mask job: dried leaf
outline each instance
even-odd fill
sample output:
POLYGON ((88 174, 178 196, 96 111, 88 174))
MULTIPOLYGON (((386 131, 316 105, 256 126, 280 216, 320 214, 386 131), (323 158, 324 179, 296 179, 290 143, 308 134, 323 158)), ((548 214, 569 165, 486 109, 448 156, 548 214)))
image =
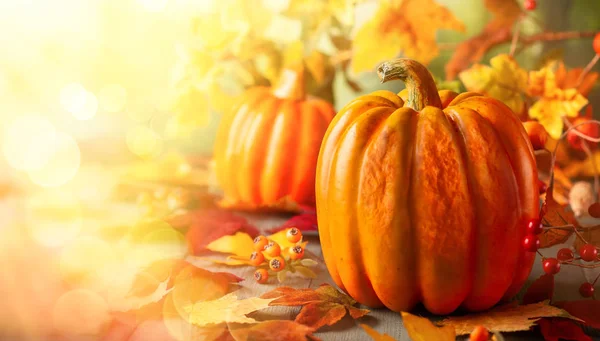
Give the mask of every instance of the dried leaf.
POLYGON ((224 199, 218 202, 219 207, 226 209, 236 210, 240 211, 257 212, 265 213, 272 212, 280 212, 299 213, 303 210, 298 204, 288 197, 282 198, 276 202, 268 204, 264 204, 256 205, 245 202, 234 201, 229 199, 224 199))
POLYGON ((474 330, 476 326, 481 325, 493 332, 507 332, 529 330, 540 318, 547 317, 562 317, 575 319, 564 310, 551 306, 546 301, 534 304, 522 305, 510 304, 498 307, 485 312, 456 317, 452 317, 445 319, 437 324, 450 326, 454 327, 457 335, 469 334, 474 330))
POLYGON ((232 236, 224 236, 210 243, 206 248, 211 251, 232 254, 237 256, 242 257, 248 258, 254 250, 254 246, 253 239, 246 233, 242 232, 238 232, 232 236))
MULTIPOLYGON (((553 195, 554 186, 552 183, 547 190, 545 201, 542 207, 543 217, 542 221, 545 226, 562 226, 571 224, 577 228, 579 225, 572 212, 566 210, 566 206, 561 205, 555 201, 553 195)), ((565 242, 570 237, 574 230, 567 228, 562 229, 546 229, 540 236, 540 248, 544 248, 565 242)))
POLYGON ((186 312, 189 313, 190 323, 199 326, 205 326, 223 323, 256 323, 257 321, 245 315, 261 309, 267 308, 274 299, 267 299, 255 297, 241 300, 239 300, 233 292, 218 299, 210 301, 201 301, 185 308, 186 312))
POLYGON ((527 84, 527 72, 521 68, 513 58, 506 54, 501 54, 494 57, 490 60, 490 66, 477 64, 459 74, 459 78, 463 83, 468 91, 472 91, 481 93, 497 99, 511 108, 515 113, 519 114, 524 109, 523 95, 525 92, 527 84))
POLYGON ((518 18, 522 12, 521 8, 516 0, 485 0, 484 3, 486 7, 494 16, 491 22, 498 28, 503 27, 512 27, 512 26, 518 18))
POLYGON ((531 285, 527 290, 524 296, 522 304, 531 304, 541 302, 552 299, 554 290, 554 276, 550 274, 544 274, 534 281, 531 285))
POLYGON ((296 318, 296 322, 308 325, 316 330, 325 325, 332 325, 344 317, 347 311, 354 319, 359 318, 367 314, 370 310, 354 308, 356 301, 328 284, 324 284, 316 289, 296 289, 289 287, 279 287, 261 296, 263 298, 272 298, 276 299, 269 304, 272 306, 295 306, 302 305, 303 307, 296 318))
POLYGON ((563 169, 565 175, 571 178, 592 177, 596 174, 595 169, 600 169, 600 151, 594 151, 591 157, 586 158, 583 160, 574 160, 565 165, 563 169))
POLYGON ((317 276, 315 272, 308 268, 303 266, 296 266, 295 265, 294 270, 298 272, 305 277, 310 278, 316 278, 317 276))
POLYGON ((449 29, 464 32, 465 27, 448 9, 431 0, 406 0, 399 2, 382 2, 376 14, 359 29, 354 39, 352 69, 356 73, 371 70, 380 62, 395 57, 401 52, 407 57, 415 59, 424 64, 432 60, 440 52, 436 43, 436 32, 440 29, 449 29))
POLYGON ((269 230, 270 233, 274 233, 291 227, 295 227, 302 231, 318 231, 317 223, 318 224, 315 210, 302 213, 291 218, 285 222, 280 226, 273 228, 269 230))
POLYGON ((577 300, 575 301, 571 301, 557 302, 555 305, 563 309, 572 315, 584 321, 585 325, 591 327, 595 329, 600 329, 600 301, 596 300, 577 300))
POLYGON ((559 139, 562 133, 564 124, 563 120, 563 116, 572 117, 578 116, 579 112, 588 102, 586 98, 574 88, 561 88, 558 77, 555 72, 556 63, 545 67, 538 71, 531 71, 529 75, 528 93, 532 96, 536 96, 541 98, 529 109, 529 116, 534 119, 537 119, 545 128, 551 137, 555 139, 559 139))
POLYGON ((238 324, 229 325, 229 330, 234 341, 250 341, 254 340, 267 341, 279 341, 283 340, 290 341, 305 341, 309 338, 315 340, 316 338, 310 334, 315 330, 315 329, 293 321, 283 320, 276 320, 272 321, 267 321, 252 325, 236 325, 238 324))
POLYGON ((427 341, 431 340, 448 341, 454 341, 456 338, 456 332, 452 326, 444 326, 440 327, 433 324, 429 319, 413 315, 405 312, 401 312, 404 327, 406 328, 410 338, 414 341, 427 341))
POLYGON ((562 340, 583 341, 592 341, 592 338, 584 333, 581 327, 576 323, 571 320, 558 318, 544 318, 538 321, 538 325, 540 326, 540 330, 543 336, 546 341, 558 341, 562 340))
POLYGON ((283 270, 277 273, 277 278, 279 282, 280 283, 284 282, 287 276, 288 272, 287 270, 283 270))
POLYGON ((301 260, 300 259, 300 264, 307 267, 312 267, 318 265, 318 262, 315 261, 311 259, 306 258, 301 260))
POLYGON ((371 338, 375 341, 396 341, 394 338, 386 334, 382 334, 378 332, 369 326, 365 324, 360 324, 360 325, 371 338))
POLYGON ((196 255, 201 253, 206 250, 207 245, 223 236, 233 234, 239 231, 247 233, 252 238, 259 234, 258 229, 252 225, 244 218, 229 212, 217 209, 202 209, 185 213, 184 217, 180 216, 176 217, 178 225, 173 227, 180 228, 189 227, 186 236, 190 253, 196 255))

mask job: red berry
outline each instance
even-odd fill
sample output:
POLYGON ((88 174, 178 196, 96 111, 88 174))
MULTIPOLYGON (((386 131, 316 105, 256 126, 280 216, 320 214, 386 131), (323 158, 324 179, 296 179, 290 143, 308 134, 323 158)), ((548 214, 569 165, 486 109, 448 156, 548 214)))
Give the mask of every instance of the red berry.
POLYGON ((268 257, 276 257, 280 255, 281 254, 281 250, 280 245, 273 241, 269 241, 264 247, 264 251, 268 257))
POLYGON ((268 240, 265 236, 260 235, 255 238, 253 242, 254 242, 254 250, 257 251, 261 251, 264 249, 265 245, 267 245, 269 241, 268 240))
POLYGON ((489 337, 489 333, 487 329, 483 326, 479 325, 480 326, 476 326, 472 333, 470 334, 469 341, 487 341, 489 337))
POLYGON ((540 244, 540 240, 538 236, 534 235, 528 235, 524 238, 523 242, 523 246, 526 251, 532 252, 536 252, 539 248, 540 244))
POLYGON ((595 218, 600 218, 600 203, 596 202, 595 202, 588 208, 588 212, 590 215, 591 216, 595 218))
POLYGON ((534 0, 525 0, 524 4, 524 8, 527 10, 535 10, 537 5, 536 1, 534 0))
POLYGON ((304 254, 304 250, 302 246, 300 245, 296 245, 290 248, 289 249, 290 259, 295 260, 300 259, 302 258, 304 254))
POLYGON ((580 295, 587 298, 593 296, 595 290, 592 284, 587 282, 583 283, 582 283, 579 289, 580 295))
POLYGON ((568 248, 562 248, 558 251, 557 255, 557 259, 562 262, 566 262, 571 261, 574 259, 574 254, 572 250, 568 248))
POLYGON ((250 257, 250 261, 251 265, 255 266, 259 266, 260 265, 264 262, 265 258, 262 252, 256 251, 252 253, 250 257))
MULTIPOLYGON (((591 137, 596 138, 600 137, 600 127, 593 123, 582 124, 591 120, 585 117, 578 117, 573 121, 573 125, 580 125, 575 128, 568 131, 567 136, 567 140, 570 146, 574 149, 579 150, 583 150, 583 139, 577 135, 575 131, 577 131, 587 136, 591 137)), ((596 143, 591 142, 587 142, 588 146, 593 149, 596 147, 596 143)))
POLYGON ((282 257, 278 256, 269 261, 269 265, 270 269, 276 272, 278 272, 284 269, 285 267, 285 261, 282 257))
POLYGON ((269 276, 267 270, 265 269, 257 269, 254 274, 254 277, 257 282, 263 284, 267 282, 269 276))
POLYGON ((593 48, 596 53, 596 54, 600 54, 600 33, 599 33, 594 37, 593 44, 593 48))
POLYGON ((297 228, 296 227, 292 227, 287 230, 286 235, 287 240, 292 243, 296 243, 302 239, 302 235, 301 231, 297 228))
POLYGON ((556 274, 560 271, 561 265, 557 259, 555 258, 548 258, 543 261, 543 268, 545 273, 548 274, 552 275, 556 274))
POLYGON ((543 194, 546 193, 547 189, 547 187, 546 183, 540 180, 538 180, 538 188, 539 194, 543 194))
POLYGON ((596 259, 598 255, 598 251, 594 245, 590 244, 585 244, 579 249, 579 253, 582 260, 589 262, 596 260, 596 259))
POLYGON ((539 219, 535 218, 528 221, 527 228, 527 234, 530 235, 536 235, 540 234, 543 230, 543 226, 540 221, 539 219))

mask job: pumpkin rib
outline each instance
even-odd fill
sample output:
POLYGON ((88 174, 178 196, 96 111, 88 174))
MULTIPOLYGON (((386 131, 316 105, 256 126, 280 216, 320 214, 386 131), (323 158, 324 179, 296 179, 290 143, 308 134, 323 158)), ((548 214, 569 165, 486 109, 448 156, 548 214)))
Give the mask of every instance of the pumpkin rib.
POLYGON ((365 273, 361 228, 358 219, 352 214, 357 210, 359 190, 357 180, 360 176, 360 169, 368 144, 369 139, 372 133, 390 113, 390 108, 378 106, 365 111, 354 119, 352 123, 347 126, 337 143, 331 170, 332 174, 329 184, 337 190, 333 191, 339 196, 329 195, 330 205, 336 205, 336 214, 334 218, 333 226, 343 226, 356 233, 346 234, 348 238, 337 238, 335 259, 340 277, 347 292, 361 302, 373 307, 382 305, 372 287, 368 277, 360 275, 365 273), (339 158, 343 160, 342 164, 338 163, 339 158), (344 184, 341 189, 337 184, 344 184), (354 185, 348 187, 349 183, 354 185))
MULTIPOLYGON (((414 243, 418 244, 417 261, 417 274, 423 303, 428 310, 436 314, 446 314, 452 312, 461 304, 468 294, 470 278, 466 264, 471 253, 471 244, 464 238, 465 222, 474 222, 474 215, 471 198, 468 191, 468 181, 464 168, 465 163, 457 139, 456 132, 441 109, 429 106, 420 111, 415 144, 416 148, 413 173, 413 193, 414 209, 411 215, 416 230, 414 243)), ((473 230, 472 226, 466 230, 473 230)))
POLYGON ((393 262, 387 262, 377 257, 363 257, 364 265, 367 277, 371 279, 371 284, 379 300, 388 308, 399 311, 405 311, 414 307, 419 300, 415 276, 406 275, 416 273, 415 264, 412 260, 414 256, 413 230, 410 218, 409 197, 411 182, 410 172, 405 171, 411 168, 414 146, 414 137, 418 115, 413 109, 403 107, 394 110, 382 123, 369 144, 363 157, 359 187, 359 200, 357 214, 360 224, 361 242, 365 250, 374 250, 393 262), (397 295, 398 291, 405 294, 397 295))
POLYGON ((291 184, 290 198, 296 202, 308 202, 308 195, 306 193, 311 190, 310 185, 304 182, 314 181, 315 175, 315 170, 314 166, 318 153, 318 149, 312 149, 314 134, 324 135, 320 133, 321 126, 320 121, 322 116, 316 107, 311 102, 299 102, 296 103, 300 118, 295 129, 296 141, 296 145, 292 149, 287 160, 293 164, 290 165, 291 179, 291 184))
POLYGON ((519 253, 518 245, 508 244, 521 227, 519 217, 518 189, 515 176, 507 153, 498 133, 488 120, 470 108, 457 109, 451 106, 448 111, 450 117, 461 131, 463 136, 463 149, 466 153, 467 169, 470 179, 471 191, 476 209, 477 223, 474 242, 476 258, 473 283, 469 295, 461 305, 470 311, 485 310, 498 303, 512 282, 512 276, 494 276, 495 273, 511 274, 518 259, 514 257, 495 257, 498 248, 510 253, 519 253))

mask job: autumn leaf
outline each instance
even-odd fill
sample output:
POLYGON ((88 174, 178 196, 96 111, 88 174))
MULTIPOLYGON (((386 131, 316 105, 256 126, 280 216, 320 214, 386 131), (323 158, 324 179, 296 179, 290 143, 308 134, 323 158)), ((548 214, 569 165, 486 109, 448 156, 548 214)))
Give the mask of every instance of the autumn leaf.
POLYGON ((315 329, 293 321, 285 320, 272 320, 250 325, 246 324, 242 325, 234 324, 229 324, 229 331, 234 341, 250 341, 254 340, 267 341, 279 341, 283 340, 290 341, 305 341, 309 338, 314 340, 317 339, 310 334, 315 330, 315 329))
POLYGON ((269 307, 270 303, 276 299, 272 298, 261 298, 255 297, 239 300, 233 292, 215 300, 209 301, 201 301, 184 308, 189 315, 190 323, 201 327, 209 325, 224 323, 256 323, 257 321, 252 318, 247 317, 246 314, 269 307))
POLYGON ((264 299, 276 299, 269 304, 272 306, 303 306, 295 320, 297 322, 312 327, 316 330, 325 325, 332 325, 338 322, 348 313, 352 318, 357 319, 369 313, 369 310, 356 308, 356 301, 328 284, 324 284, 316 289, 296 289, 289 287, 279 287, 261 296, 264 299))
POLYGON ((316 212, 312 211, 313 212, 308 212, 302 213, 291 218, 279 226, 268 230, 271 233, 275 233, 289 228, 294 227, 304 232, 307 231, 318 231, 318 226, 317 228, 318 223, 316 215, 316 212))
POLYGON ((541 333, 546 341, 558 341, 562 340, 585 341, 592 341, 592 338, 584 333, 581 327, 576 323, 571 320, 558 318, 544 318, 538 321, 541 333))
POLYGON ((404 327, 406 328, 410 338, 414 341, 426 341, 430 340, 449 341, 453 341, 456 337, 456 333, 453 326, 442 326, 440 327, 433 324, 429 319, 413 315, 405 312, 401 312, 404 327))
POLYGON ((550 274, 544 274, 532 283, 527 290, 523 298, 522 304, 530 304, 542 302, 547 300, 551 300, 553 295, 554 289, 554 276, 550 274))
POLYGON ((189 211, 180 216, 172 218, 173 222, 177 223, 176 225, 170 224, 176 228, 180 228, 189 227, 186 236, 189 248, 191 254, 197 255, 206 250, 207 245, 223 236, 233 234, 239 231, 247 233, 252 238, 259 234, 258 229, 247 221, 247 219, 229 212, 217 209, 199 209, 201 210, 189 211))
POLYGON ((600 301, 596 300, 578 300, 574 301, 570 301, 558 302, 554 305, 563 309, 572 315, 584 321, 585 325, 596 329, 600 329, 600 301))
POLYGON ((507 304, 485 312, 456 317, 450 317, 438 323, 440 325, 454 327, 457 335, 469 334, 474 330, 476 326, 481 325, 493 332, 507 332, 529 330, 540 318, 547 317, 557 317, 574 318, 565 311, 559 308, 549 305, 548 301, 526 305, 507 304))
POLYGON ((600 75, 596 72, 588 72, 580 81, 580 77, 583 71, 583 68, 574 68, 567 71, 563 61, 557 61, 556 78, 557 86, 562 89, 574 88, 581 94, 586 97, 594 86, 600 75))
POLYGON ((493 18, 490 23, 494 26, 498 28, 503 27, 512 27, 512 26, 521 14, 522 10, 516 0, 484 0, 484 3, 487 9, 493 14, 493 18))
POLYGON ((600 169, 600 151, 593 151, 592 156, 588 157, 583 160, 573 160, 564 166, 563 170, 566 176, 573 178, 592 177, 596 174, 595 169, 600 169))
MULTIPOLYGON (((586 242, 595 245, 600 245, 600 225, 594 225, 596 226, 582 227, 580 235, 584 238, 586 242)), ((579 236, 573 241, 573 247, 577 250, 581 248, 585 243, 579 236)))
MULTIPOLYGON (((542 221, 545 226, 554 226, 556 227, 570 224, 577 228, 579 225, 572 212, 566 210, 567 205, 562 205, 554 200, 553 193, 554 186, 552 183, 547 189, 545 201, 542 207, 543 216, 542 221)), ((562 228, 560 229, 545 229, 543 233, 540 236, 540 248, 544 248, 565 242, 570 237, 574 230, 570 228, 562 228)))
POLYGON ((369 326, 365 324, 360 324, 360 325, 371 338, 375 341, 396 341, 395 339, 390 336, 386 334, 382 334, 378 332, 369 326))
POLYGON ((259 204, 259 205, 247 203, 247 202, 236 201, 229 199, 224 199, 218 202, 218 204, 221 208, 241 211, 256 212, 266 213, 275 212, 281 212, 298 213, 302 211, 302 208, 295 202, 287 196, 273 203, 267 204, 259 204))
POLYGON ((439 54, 439 50, 436 41, 436 32, 440 29, 449 29, 464 32, 465 26, 448 9, 431 0, 405 0, 400 2, 396 1, 382 2, 376 14, 359 29, 354 39, 353 48, 352 70, 356 73, 371 70, 380 62, 393 58, 401 52, 407 57, 415 59, 422 63, 426 64, 439 54))
POLYGON ((558 79, 555 70, 557 63, 553 63, 537 71, 531 71, 529 75, 528 93, 532 96, 541 97, 529 110, 529 116, 533 119, 537 119, 545 128, 550 136, 555 139, 559 139, 562 133, 564 125, 563 117, 574 117, 578 116, 579 112, 588 102, 586 98, 574 88, 561 88, 560 79, 558 79))
POLYGON ((506 54, 501 54, 494 57, 490 60, 490 66, 477 64, 459 74, 459 78, 463 83, 468 91, 478 92, 489 96, 498 99, 512 109, 517 114, 521 113, 524 107, 523 94, 525 93, 527 84, 527 72, 521 68, 513 58, 506 54))

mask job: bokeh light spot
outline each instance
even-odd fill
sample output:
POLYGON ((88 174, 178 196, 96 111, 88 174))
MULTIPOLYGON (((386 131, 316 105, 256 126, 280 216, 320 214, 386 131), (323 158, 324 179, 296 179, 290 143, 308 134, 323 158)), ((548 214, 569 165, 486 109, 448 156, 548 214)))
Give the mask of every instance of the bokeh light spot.
POLYGON ((169 1, 170 0, 138 0, 139 3, 148 11, 155 12, 159 12, 165 9, 169 1))
POLYGON ((73 113, 81 111, 86 105, 87 97, 87 92, 85 88, 80 84, 76 83, 70 83, 63 87, 60 92, 60 102, 64 109, 73 114, 73 113))
POLYGON ((102 87, 98 95, 101 108, 106 111, 112 113, 116 113, 121 112, 124 108, 127 102, 127 93, 126 89, 122 86, 118 84, 110 84, 102 87))
POLYGON ((86 92, 85 97, 85 102, 83 106, 80 110, 72 112, 73 117, 79 120, 88 120, 92 118, 96 115, 98 108, 98 101, 95 95, 90 92, 86 92))
POLYGON ((53 152, 45 164, 41 168, 28 171, 29 177, 34 183, 43 187, 57 187, 66 183, 74 177, 79 169, 81 160, 80 151, 77 142, 70 136, 62 132, 57 132, 53 145, 53 152))
POLYGON ((65 293, 58 299, 53 309, 52 318, 54 326, 61 334, 72 336, 94 336, 100 334, 108 325, 111 319, 108 305, 104 298, 92 291, 83 289, 77 289, 65 293))
POLYGON ((26 171, 40 169, 45 165, 54 152, 54 144, 56 135, 56 131, 52 123, 42 116, 32 114, 19 116, 9 123, 5 129, 3 141, 3 152, 7 161, 13 168, 26 171))
POLYGON ((77 238, 67 245, 62 251, 60 257, 60 267, 61 273, 67 282, 75 284, 86 285, 94 285, 94 281, 102 272, 106 267, 113 266, 117 261, 117 255, 108 243, 98 238, 88 236, 77 238))
POLYGON ((77 237, 81 229, 82 217, 82 209, 80 203, 76 197, 64 191, 52 190, 39 192, 31 197, 27 203, 28 219, 30 219, 28 225, 31 237, 43 246, 54 247, 62 246, 77 237))
POLYGON ((137 126, 130 129, 127 134, 126 140, 129 150, 136 155, 145 158, 157 155, 162 149, 163 142, 161 137, 149 128, 144 126, 137 126))

